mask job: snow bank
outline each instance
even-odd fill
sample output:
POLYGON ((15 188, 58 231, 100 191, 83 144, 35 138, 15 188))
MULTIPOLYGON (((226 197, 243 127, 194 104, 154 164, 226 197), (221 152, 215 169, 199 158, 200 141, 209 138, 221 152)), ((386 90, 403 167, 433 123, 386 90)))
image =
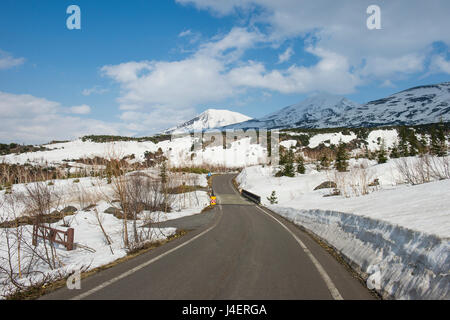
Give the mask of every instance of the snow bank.
POLYGON ((315 210, 304 210, 275 206, 268 206, 274 211, 298 225, 302 226, 316 234, 332 246, 358 271, 364 276, 370 275, 370 279, 375 281, 375 288, 384 298, 405 299, 450 299, 450 243, 448 238, 442 239, 436 236, 408 229, 386 222, 361 216, 333 211, 315 210))
MULTIPOLYGON (((362 276, 372 275, 379 279, 380 288, 379 292, 385 297, 397 299, 450 299, 450 289, 449 275, 450 265, 450 217, 449 200, 450 180, 437 181, 415 186, 400 184, 394 161, 379 165, 368 161, 368 174, 371 178, 377 178, 380 184, 369 195, 345 197, 341 196, 323 197, 330 194, 330 189, 313 190, 324 181, 333 181, 333 171, 317 171, 308 165, 306 174, 293 177, 274 177, 275 168, 268 166, 256 166, 245 168, 236 179, 241 187, 261 196, 263 205, 321 237, 343 255, 362 276), (278 204, 272 206, 267 199, 272 191, 276 192, 278 204)), ((358 166, 361 160, 350 159, 351 166, 358 166)))

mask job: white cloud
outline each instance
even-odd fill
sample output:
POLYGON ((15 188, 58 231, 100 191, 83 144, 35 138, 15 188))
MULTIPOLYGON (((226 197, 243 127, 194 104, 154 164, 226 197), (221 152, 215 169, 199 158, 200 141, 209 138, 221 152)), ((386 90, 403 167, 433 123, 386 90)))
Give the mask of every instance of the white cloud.
POLYGON ((424 70, 425 55, 413 54, 409 54, 404 56, 388 59, 390 58, 376 57, 370 58, 368 59, 365 67, 363 68, 361 73, 364 75, 373 75, 377 77, 381 77, 390 76, 394 74, 404 73, 405 74, 410 73, 414 73, 419 72, 424 70))
POLYGON ((46 114, 56 113, 61 104, 42 98, 38 98, 31 95, 24 94, 20 95, 13 94, 2 92, 0 90, 0 114, 2 115, 2 119, 5 119, 18 117, 29 118, 33 118, 39 115, 46 114))
POLYGON ((0 50, 0 70, 5 69, 7 69, 15 67, 21 65, 25 62, 25 59, 23 58, 15 58, 8 53, 4 51, 0 50))
POLYGON ((431 2, 419 0, 407 0, 385 1, 379 4, 381 10, 382 30, 368 30, 366 26, 367 15, 366 10, 369 5, 373 4, 373 0, 342 0, 338 1, 332 0, 301 1, 295 0, 236 0, 226 1, 204 0, 176 0, 183 4, 194 4, 197 8, 210 10, 220 14, 234 14, 237 10, 248 13, 250 8, 255 7, 259 8, 250 13, 252 25, 269 25, 270 34, 267 36, 274 41, 281 41, 296 37, 301 37, 312 42, 316 46, 336 53, 347 58, 350 65, 357 69, 366 61, 365 68, 365 76, 385 77, 393 73, 410 73, 414 70, 421 71, 420 66, 412 61, 399 61, 406 64, 406 70, 401 69, 392 62, 380 68, 379 63, 400 60, 409 55, 414 56, 419 56, 435 42, 441 41, 450 46, 450 20, 447 15, 450 10, 450 1, 444 0, 435 0, 431 2))
POLYGON ((279 58, 278 63, 283 63, 289 61, 293 54, 294 54, 294 51, 291 46, 284 51, 284 52, 280 54, 278 58, 279 58))
POLYGON ((450 61, 446 60, 444 56, 440 55, 437 55, 432 58, 430 66, 430 71, 433 73, 445 73, 450 74, 450 61))
POLYGON ((80 113, 86 112, 91 107, 83 105, 78 107, 66 108, 62 107, 60 103, 26 94, 13 94, 0 91, 0 114, 2 114, 2 124, 0 127, 0 142, 9 142, 42 143, 57 139, 70 139, 79 137, 88 134, 118 134, 127 129, 117 123, 108 123, 92 119, 81 118, 67 115, 67 111, 71 112, 80 113))
POLYGON ((215 37, 210 41, 201 45, 195 53, 185 59, 176 61, 133 61, 116 65, 108 65, 101 68, 101 73, 119 83, 121 92, 117 100, 120 104, 119 108, 124 111, 121 119, 129 125, 135 125, 145 123, 153 128, 165 129, 167 124, 173 125, 193 115, 194 106, 219 102, 229 98, 235 98, 250 88, 269 90, 285 93, 303 93, 320 90, 335 93, 346 93, 353 92, 356 86, 361 82, 358 76, 350 72, 350 65, 346 58, 331 51, 315 47, 307 48, 308 52, 316 56, 319 60, 317 64, 308 67, 293 65, 285 69, 267 70, 263 63, 252 61, 241 61, 245 51, 262 43, 266 45, 267 39, 257 30, 249 30, 242 28, 233 28, 228 34, 215 37))
POLYGON ((276 70, 268 71, 262 63, 250 63, 245 66, 231 70, 229 75, 232 82, 236 85, 268 89, 284 93, 305 93, 315 91, 325 91, 338 94, 344 94, 353 92, 355 88, 361 81, 358 76, 349 72, 349 64, 345 57, 336 54, 320 48, 307 48, 307 51, 321 59, 317 64, 310 67, 298 66, 294 65, 284 70, 276 70))
POLYGON ((388 88, 394 88, 396 87, 394 83, 390 80, 385 80, 381 85, 381 87, 388 88))
POLYGON ((84 89, 82 92, 82 95, 87 96, 89 96, 93 94, 103 94, 109 91, 109 89, 98 87, 100 86, 95 86, 93 87, 88 89, 84 89))
POLYGON ((178 37, 185 37, 191 35, 192 35, 192 31, 189 29, 184 31, 183 31, 179 33, 178 37))
POLYGON ((79 106, 74 106, 69 108, 70 112, 74 114, 85 115, 85 114, 89 114, 91 111, 91 107, 87 105, 81 105, 79 106))

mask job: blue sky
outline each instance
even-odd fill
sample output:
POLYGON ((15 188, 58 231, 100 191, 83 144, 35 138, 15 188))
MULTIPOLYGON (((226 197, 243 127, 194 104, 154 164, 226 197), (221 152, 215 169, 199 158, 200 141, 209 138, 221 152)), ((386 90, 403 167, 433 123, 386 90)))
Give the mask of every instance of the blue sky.
POLYGON ((45 142, 54 139, 69 139, 88 133, 105 133, 143 136, 154 133, 188 119, 208 108, 222 108, 240 112, 253 117, 260 117, 319 92, 338 94, 360 103, 380 98, 410 87, 450 80, 449 21, 450 4, 447 0, 417 1, 342 1, 338 4, 331 0, 308 1, 288 0, 230 0, 226 1, 200 0, 64 1, 60 0, 3 0, 0 4, 0 110, 1 114, 0 142, 45 142), (366 26, 366 7, 377 3, 381 9, 382 30, 368 30, 366 26), (66 9, 73 3, 81 8, 81 30, 68 30, 66 26, 66 9))

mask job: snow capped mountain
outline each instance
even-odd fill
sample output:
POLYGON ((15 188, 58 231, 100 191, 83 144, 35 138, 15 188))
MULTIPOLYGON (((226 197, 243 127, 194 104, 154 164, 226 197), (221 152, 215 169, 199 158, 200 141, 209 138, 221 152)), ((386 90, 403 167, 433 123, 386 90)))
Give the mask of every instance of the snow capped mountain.
POLYGON ((208 109, 196 117, 176 127, 168 129, 162 133, 166 134, 177 133, 182 133, 195 131, 199 131, 221 127, 242 122, 246 121, 251 119, 251 118, 240 113, 227 110, 208 109))
POLYGON ((259 119, 255 119, 225 127, 222 129, 255 128, 292 128, 296 127, 311 128, 350 127, 369 127, 389 125, 413 125, 439 122, 442 117, 442 121, 450 121, 450 81, 440 84, 416 87, 392 95, 386 98, 374 101, 361 105, 340 96, 325 94, 315 95, 295 105, 289 106, 259 119))
POLYGON ((438 122, 441 120, 446 121, 450 121, 450 82, 446 82, 440 84, 415 87, 392 95, 386 98, 370 102, 353 110, 352 113, 347 115, 349 119, 349 124, 353 126, 405 125, 412 125, 438 122))
POLYGON ((233 125, 226 126, 225 129, 250 128, 280 128, 303 127, 335 127, 340 126, 341 116, 347 112, 360 106, 360 105, 345 98, 346 97, 323 93, 312 96, 297 104, 289 106, 259 119, 255 119, 233 125))

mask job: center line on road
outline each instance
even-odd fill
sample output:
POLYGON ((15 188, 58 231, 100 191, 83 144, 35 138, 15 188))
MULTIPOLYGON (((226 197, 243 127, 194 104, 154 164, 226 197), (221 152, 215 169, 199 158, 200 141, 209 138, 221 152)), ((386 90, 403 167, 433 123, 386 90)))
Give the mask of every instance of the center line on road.
MULTIPOLYGON (((133 268, 126 272, 103 283, 84 293, 77 295, 69 300, 79 300, 83 299, 104 288, 144 268, 166 256, 175 251, 185 246, 190 243, 199 238, 213 229, 217 226, 222 216, 220 215, 214 225, 197 235, 185 242, 152 259, 133 268)), ((219 212, 222 213, 221 206, 219 212)))

